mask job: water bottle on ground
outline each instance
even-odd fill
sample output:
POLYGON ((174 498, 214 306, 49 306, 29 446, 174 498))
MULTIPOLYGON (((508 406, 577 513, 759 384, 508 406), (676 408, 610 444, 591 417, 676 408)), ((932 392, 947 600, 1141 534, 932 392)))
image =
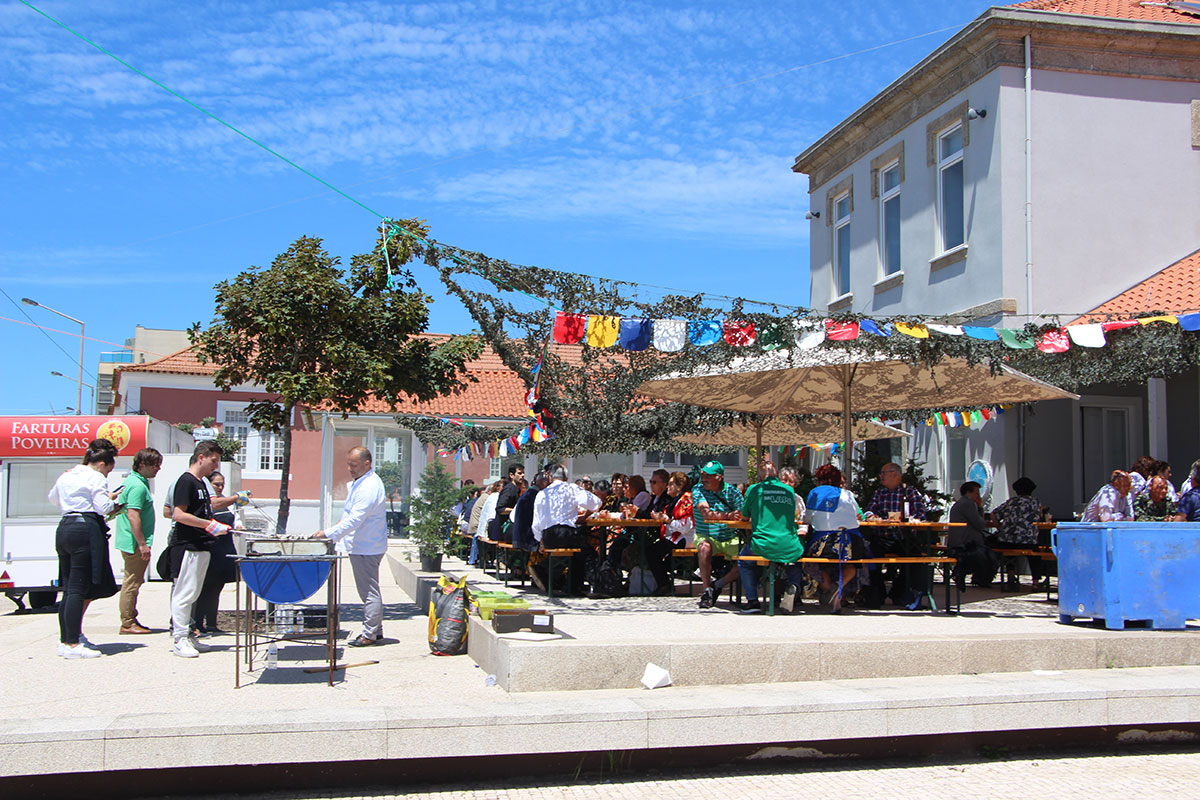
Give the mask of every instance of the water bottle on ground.
POLYGON ((278 666, 278 651, 277 644, 274 642, 269 643, 267 648, 266 667, 268 669, 276 669, 278 666))

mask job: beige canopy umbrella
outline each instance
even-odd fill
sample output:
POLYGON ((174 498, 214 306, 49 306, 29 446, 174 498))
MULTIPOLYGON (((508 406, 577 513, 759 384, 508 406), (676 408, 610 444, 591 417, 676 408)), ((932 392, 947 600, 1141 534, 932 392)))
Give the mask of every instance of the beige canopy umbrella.
MULTIPOLYGON (((760 467, 763 461, 762 447, 837 442, 842 441, 843 427, 838 417, 828 416, 797 423, 786 418, 770 418, 736 423, 709 434, 693 434, 675 437, 676 441, 689 444, 740 447, 755 446, 760 467)), ((852 432, 855 441, 908 437, 912 435, 902 430, 866 420, 854 421, 852 432)))
MULTIPOLYGON (((963 359, 946 357, 933 367, 902 361, 890 355, 861 349, 824 349, 816 350, 781 350, 761 355, 736 358, 724 365, 711 365, 643 382, 637 390, 646 396, 705 407, 774 416, 788 414, 841 414, 842 437, 848 455, 854 440, 851 415, 898 410, 974 406, 1058 399, 1078 399, 1076 395, 1005 366, 995 375, 987 365, 972 365, 963 359)), ((845 469, 849 481, 849 457, 845 469)))

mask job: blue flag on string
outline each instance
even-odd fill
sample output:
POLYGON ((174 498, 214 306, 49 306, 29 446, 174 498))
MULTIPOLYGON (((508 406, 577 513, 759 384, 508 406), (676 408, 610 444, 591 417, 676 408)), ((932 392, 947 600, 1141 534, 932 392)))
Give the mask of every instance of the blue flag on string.
POLYGON ((711 345, 721 340, 723 333, 723 327, 720 320, 700 320, 698 321, 689 321, 688 326, 689 342, 695 346, 706 346, 711 345))
POLYGON ((618 337, 619 346, 629 351, 642 351, 648 349, 652 335, 652 327, 650 319, 638 319, 622 318, 620 322, 618 337))
POLYGON ((1191 313, 1193 314, 1177 315, 1178 323, 1183 330, 1194 332, 1200 330, 1200 313, 1191 313))
POLYGON ((892 329, 891 324, 885 325, 882 329, 874 320, 868 319, 860 319, 859 324, 860 330, 878 336, 886 337, 891 335, 892 329))
POLYGON ((999 340, 999 335, 995 329, 990 327, 970 326, 963 326, 963 331, 965 335, 971 338, 988 341, 995 341, 999 340))

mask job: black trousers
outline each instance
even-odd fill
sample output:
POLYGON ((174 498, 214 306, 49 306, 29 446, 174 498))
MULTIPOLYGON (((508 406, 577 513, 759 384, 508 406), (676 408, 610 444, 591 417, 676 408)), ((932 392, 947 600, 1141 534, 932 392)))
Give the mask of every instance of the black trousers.
POLYGON ((63 517, 56 530, 56 550, 59 561, 59 585, 63 593, 59 608, 60 641, 72 645, 78 644, 85 601, 113 596, 119 590, 108 561, 107 533, 102 518, 97 514, 70 514, 63 517))
POLYGON ((571 592, 575 594, 583 594, 589 564, 597 559, 596 553, 590 544, 586 534, 569 525, 557 525, 544 529, 542 536, 542 546, 547 549, 568 548, 579 548, 581 552, 572 556, 570 562, 572 581, 571 592))

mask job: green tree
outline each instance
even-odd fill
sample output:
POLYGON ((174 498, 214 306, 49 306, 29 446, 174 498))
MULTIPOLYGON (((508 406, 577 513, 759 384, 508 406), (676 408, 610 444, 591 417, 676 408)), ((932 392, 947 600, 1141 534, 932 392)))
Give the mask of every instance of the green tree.
MULTIPOLYGON (((302 414, 312 427, 310 408, 323 407, 348 416, 373 397, 395 407, 405 397, 423 401, 461 389, 463 364, 480 353, 477 337, 438 338, 418 336, 427 328, 429 296, 419 290, 410 272, 391 272, 412 258, 408 237, 398 236, 390 239, 386 257, 380 240, 372 252, 353 256, 348 272, 324 250, 320 238, 300 237, 275 259, 269 268, 252 267, 216 286, 215 317, 207 329, 194 324, 189 332, 201 362, 215 364, 214 384, 226 391, 241 384, 261 385, 267 395, 248 404, 249 423, 256 428, 276 433, 282 437, 283 456, 277 533, 285 533, 290 507, 288 492, 293 428, 302 414)), ((428 232, 419 220, 402 222, 407 229, 424 236, 428 232)))
POLYGON ((463 491, 455 486, 454 477, 437 461, 432 461, 424 470, 418 484, 419 492, 411 499, 411 512, 412 518, 409 528, 410 538, 417 543, 420 554, 429 558, 444 552, 449 532, 456 519, 451 509, 463 497, 463 491))

